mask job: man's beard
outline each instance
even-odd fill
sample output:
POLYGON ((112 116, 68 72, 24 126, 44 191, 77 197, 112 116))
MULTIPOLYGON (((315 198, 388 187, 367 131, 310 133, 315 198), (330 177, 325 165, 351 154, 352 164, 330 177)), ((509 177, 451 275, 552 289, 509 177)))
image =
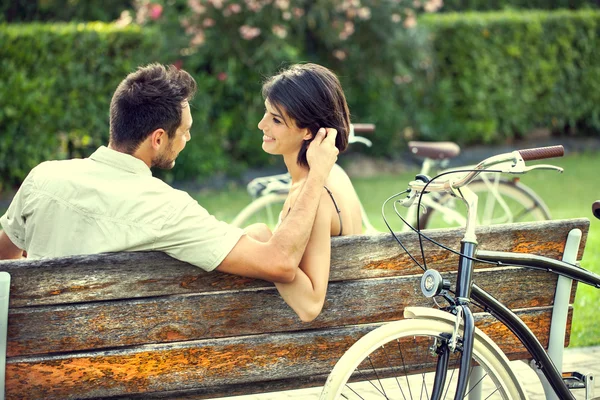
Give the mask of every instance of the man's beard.
POLYGON ((165 152, 152 160, 152 166, 161 169, 172 169, 175 164, 175 160, 176 156, 173 155, 172 149, 172 145, 169 145, 165 152))

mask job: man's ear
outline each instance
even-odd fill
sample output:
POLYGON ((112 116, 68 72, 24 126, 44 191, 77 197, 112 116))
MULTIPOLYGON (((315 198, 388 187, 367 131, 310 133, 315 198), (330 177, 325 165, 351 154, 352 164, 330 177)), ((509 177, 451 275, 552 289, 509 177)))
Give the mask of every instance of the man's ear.
POLYGON ((161 128, 159 128, 152 132, 150 136, 150 141, 151 145, 154 150, 159 150, 162 145, 167 142, 167 134, 165 130, 161 128))

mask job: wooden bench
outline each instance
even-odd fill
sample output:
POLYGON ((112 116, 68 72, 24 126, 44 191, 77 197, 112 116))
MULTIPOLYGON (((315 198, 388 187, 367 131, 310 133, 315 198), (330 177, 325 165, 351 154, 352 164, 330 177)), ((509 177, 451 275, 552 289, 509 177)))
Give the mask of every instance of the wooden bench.
MULTIPOLYGON (((214 272, 209 274, 160 253, 116 253, 34 261, 0 261, 0 270, 11 274, 6 373, 6 399, 143 398, 203 398, 274 391, 322 385, 336 361, 361 336, 385 322, 401 319, 405 306, 430 306, 434 304, 420 292, 421 270, 414 265, 389 234, 333 238, 331 280, 323 313, 312 323, 301 323, 280 297, 271 283, 214 272)), ((475 282, 512 308, 519 309, 518 313, 547 347, 556 279, 554 274, 517 268, 490 268, 486 265, 477 265, 475 282)), ((536 253, 560 259, 568 232, 577 228, 584 232, 577 259, 581 258, 589 224, 587 218, 530 224, 504 225, 479 229, 478 240, 482 249, 536 253)), ((511 360, 529 357, 516 338, 488 315, 477 313, 477 325, 495 339, 511 360)), ((457 257, 426 243, 427 264, 451 278, 456 269, 457 257)), ((429 231, 435 239, 457 249, 461 236, 458 230, 429 231)), ((415 233, 398 234, 414 255, 419 255, 415 233)), ((568 320, 566 346, 570 331, 571 309, 568 320)))

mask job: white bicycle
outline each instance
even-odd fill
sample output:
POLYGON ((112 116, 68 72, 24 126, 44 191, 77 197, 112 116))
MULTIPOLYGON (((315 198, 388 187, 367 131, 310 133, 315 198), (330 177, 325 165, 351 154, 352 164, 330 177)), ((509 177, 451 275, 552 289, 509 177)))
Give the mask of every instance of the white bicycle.
MULTIPOLYGON (((489 176, 484 175, 480 176, 470 184, 470 189, 480 197, 480 204, 477 217, 478 223, 484 225, 519 222, 551 220, 549 209, 541 198, 530 188, 520 182, 518 178, 510 179, 497 175, 489 176)), ((257 178, 247 184, 247 189, 253 200, 233 220, 232 225, 243 227, 258 222, 266 223, 272 228, 276 225, 279 213, 288 194, 291 183, 290 174, 282 174, 257 178)), ((452 196, 445 193, 434 193, 422 199, 422 208, 426 211, 420 214, 415 205, 408 209, 405 218, 408 224, 422 229, 466 226, 466 208, 452 196)), ((448 173, 469 167, 456 168, 444 170, 450 160, 460 154, 460 146, 451 142, 426 142, 410 141, 408 146, 411 153, 422 159, 419 175, 424 176, 431 174, 448 173)), ((356 136, 354 132, 372 132, 376 127, 372 124, 353 124, 349 138, 349 143, 362 143, 371 147, 371 141, 363 137, 356 136)), ((365 233, 377 232, 361 204, 363 224, 365 233)))

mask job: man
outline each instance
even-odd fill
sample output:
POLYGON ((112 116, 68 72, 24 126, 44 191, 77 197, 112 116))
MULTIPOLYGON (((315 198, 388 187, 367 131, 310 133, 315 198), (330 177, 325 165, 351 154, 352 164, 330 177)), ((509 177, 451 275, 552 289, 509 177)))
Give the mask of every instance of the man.
POLYGON ((243 230, 218 221, 186 193, 172 188, 162 181, 151 176, 150 167, 173 168, 177 157, 191 138, 192 120, 189 103, 196 91, 196 82, 187 72, 153 63, 127 76, 116 89, 110 105, 110 139, 108 147, 102 146, 87 159, 44 162, 33 169, 22 184, 5 215, 0 218, 0 259, 19 259, 25 250, 31 259, 108 252, 156 250, 209 271, 214 270, 277 282, 289 282, 293 280, 309 238, 324 182, 337 158, 338 151, 334 144, 337 132, 333 129, 321 130, 309 148, 307 156, 311 169, 307 180, 292 210, 269 240, 264 242, 253 239, 259 234, 246 235, 243 230))

